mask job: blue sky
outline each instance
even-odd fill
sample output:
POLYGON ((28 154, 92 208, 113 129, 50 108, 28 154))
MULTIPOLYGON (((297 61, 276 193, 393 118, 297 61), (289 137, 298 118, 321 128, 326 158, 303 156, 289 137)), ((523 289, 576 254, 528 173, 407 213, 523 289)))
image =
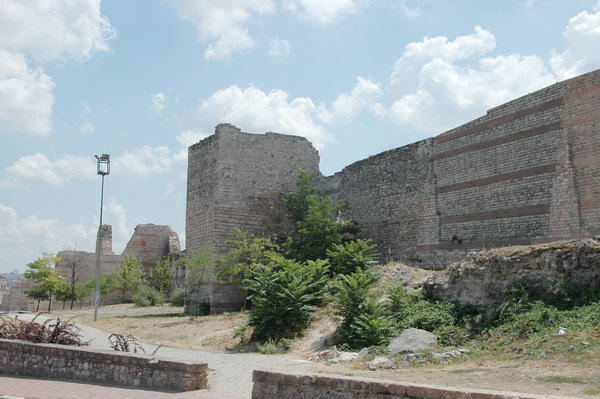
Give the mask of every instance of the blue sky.
POLYGON ((26 264, 45 252, 54 253, 67 248, 93 250, 99 210, 100 177, 95 174, 94 154, 111 153, 113 171, 106 179, 104 222, 113 225, 114 251, 120 253, 138 223, 170 224, 185 241, 185 183, 187 146, 212 133, 216 124, 227 121, 252 134, 270 131, 306 136, 320 151, 322 172, 329 175, 362 158, 444 132, 485 113, 489 108, 559 81, 600 67, 600 2, 596 0, 545 1, 541 0, 240 0, 0 0, 0 245, 0 272, 24 269, 26 264))

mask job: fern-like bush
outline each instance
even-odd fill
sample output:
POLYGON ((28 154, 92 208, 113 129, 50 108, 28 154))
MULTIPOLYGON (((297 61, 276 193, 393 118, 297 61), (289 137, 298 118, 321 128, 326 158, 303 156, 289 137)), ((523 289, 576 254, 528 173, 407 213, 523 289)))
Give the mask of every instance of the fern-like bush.
POLYGON ((243 287, 251 294, 247 297, 252 302, 252 307, 249 312, 249 325, 254 327, 253 338, 259 340, 274 340, 293 337, 309 324, 311 316, 322 298, 322 292, 327 282, 328 268, 327 262, 318 260, 299 263, 292 260, 285 259, 274 264, 255 268, 250 276, 243 280, 243 287))
POLYGON ((353 272, 357 269, 366 269, 378 260, 378 256, 376 250, 376 245, 372 244, 372 240, 359 239, 339 244, 333 244, 331 248, 327 250, 326 254, 331 266, 331 272, 334 274, 349 274, 353 272))

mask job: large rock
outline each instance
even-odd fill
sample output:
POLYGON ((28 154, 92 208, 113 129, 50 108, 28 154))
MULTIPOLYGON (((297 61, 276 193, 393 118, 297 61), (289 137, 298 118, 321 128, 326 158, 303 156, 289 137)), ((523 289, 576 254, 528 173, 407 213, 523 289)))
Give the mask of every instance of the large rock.
POLYGON ((437 346, 437 337, 436 335, 424 330, 414 328, 410 328, 403 331, 400 336, 393 339, 388 346, 387 350, 390 356, 393 356, 399 353, 411 353, 437 346))

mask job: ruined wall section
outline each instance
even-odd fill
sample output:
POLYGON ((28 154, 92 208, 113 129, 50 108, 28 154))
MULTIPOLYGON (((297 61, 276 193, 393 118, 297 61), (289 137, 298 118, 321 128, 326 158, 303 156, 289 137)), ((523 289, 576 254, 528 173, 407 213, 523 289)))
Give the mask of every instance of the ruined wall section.
POLYGON ((384 260, 389 259, 396 259, 411 263, 419 262, 416 251, 417 245, 422 242, 436 241, 437 219, 434 199, 435 181, 433 174, 433 165, 431 161, 433 140, 429 139, 381 153, 350 165, 332 177, 322 179, 320 186, 321 192, 345 202, 344 216, 359 222, 361 236, 372 238, 379 248, 384 260))
POLYGON ((156 261, 172 253, 179 252, 180 248, 178 235, 167 225, 146 224, 136 225, 134 233, 125 248, 122 254, 124 256, 135 256, 143 265, 146 271, 156 266, 156 261))
POLYGON ((186 248, 196 248, 210 244, 221 251, 227 250, 224 241, 233 237, 233 230, 237 228, 267 237, 273 237, 284 232, 286 224, 285 211, 281 201, 289 192, 295 191, 299 170, 303 169, 318 174, 319 155, 312 145, 303 137, 272 133, 260 134, 248 134, 229 124, 217 125, 215 136, 190 147, 190 172, 188 176, 188 185, 192 190, 192 195, 188 194, 188 210, 187 241, 186 248), (204 167, 205 171, 197 170, 204 167))
MULTIPOLYGON (((273 133, 259 134, 248 134, 229 124, 219 124, 214 135, 189 148, 189 153, 186 240, 186 250, 207 246, 216 248, 218 254, 223 254, 229 249, 224 241, 234 238, 233 231, 237 228, 260 236, 274 238, 286 233, 289 225, 285 217, 285 208, 281 200, 297 188, 298 173, 302 169, 319 175, 319 154, 306 138, 273 133)), ((200 309, 214 313, 239 309, 244 304, 244 297, 237 286, 216 281, 209 275, 205 275, 206 284, 196 287, 198 297, 193 293, 189 296, 186 312, 193 313, 200 309)))
POLYGON ((186 248, 198 248, 204 246, 213 246, 217 245, 217 239, 213 234, 215 227, 214 215, 218 182, 219 143, 216 136, 212 135, 188 148, 187 192, 186 211, 186 248))

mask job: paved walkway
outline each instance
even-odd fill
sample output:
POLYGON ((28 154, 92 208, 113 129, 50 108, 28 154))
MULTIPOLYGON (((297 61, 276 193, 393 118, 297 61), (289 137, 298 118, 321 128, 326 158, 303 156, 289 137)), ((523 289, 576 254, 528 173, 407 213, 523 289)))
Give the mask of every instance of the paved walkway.
POLYGON ((218 392, 212 392, 204 390, 200 390, 177 393, 171 393, 129 388, 61 380, 44 380, 21 377, 0 376, 0 399, 5 397, 16 398, 63 399, 110 399, 114 398, 123 399, 185 399, 189 398, 204 399, 250 399, 249 395, 228 395, 218 392))
MULTIPOLYGON (((208 378, 210 393, 197 391, 193 391, 188 395, 218 395, 216 396, 192 396, 200 398, 250 398, 252 389, 252 370, 261 370, 296 373, 310 373, 316 371, 314 363, 292 357, 288 355, 274 355, 268 356, 255 353, 235 353, 165 347, 161 347, 156 353, 156 357, 207 363, 210 370, 208 378)), ((47 384, 65 384, 75 390, 82 389, 93 391, 98 390, 115 389, 123 391, 123 394, 137 395, 134 389, 107 387, 78 382, 59 382, 55 380, 41 380, 25 379, 23 383, 17 384, 22 390, 21 396, 41 398, 68 398, 77 396, 66 396, 63 391, 62 396, 47 396, 55 394, 47 384), (29 392, 29 388, 36 390, 29 392), (37 390, 38 384, 42 387, 37 390)), ((84 325, 80 325, 85 340, 91 340, 90 348, 111 350, 108 339, 109 334, 95 328, 84 325)), ((123 398, 154 397, 190 397, 180 393, 174 394, 156 393, 157 396, 149 396, 149 391, 141 390, 142 396, 114 396, 105 394, 102 398, 113 397, 123 398)), ((3 387, 11 382, 10 377, 0 377, 0 394, 18 395, 19 391, 9 392, 3 387)), ((141 343, 144 349, 149 355, 156 349, 155 345, 141 343)), ((31 320, 34 315, 24 314, 18 317, 24 320, 31 320)), ((42 321, 44 316, 39 316, 37 321, 42 321)))

